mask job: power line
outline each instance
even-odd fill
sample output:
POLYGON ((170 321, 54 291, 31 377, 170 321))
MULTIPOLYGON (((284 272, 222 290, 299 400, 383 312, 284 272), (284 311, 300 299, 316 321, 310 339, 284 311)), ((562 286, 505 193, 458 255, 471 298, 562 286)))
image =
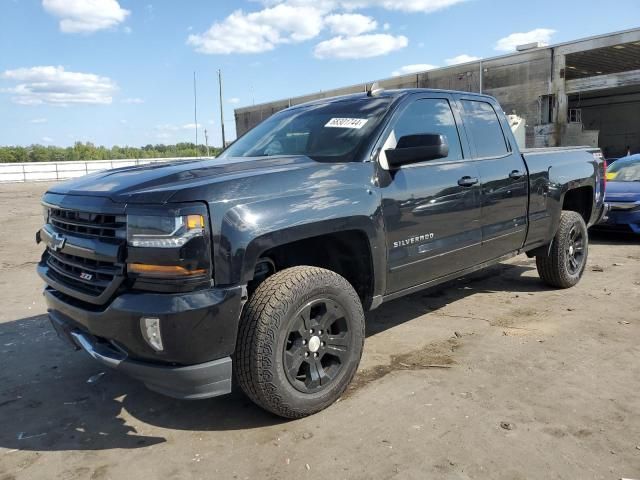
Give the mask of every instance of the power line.
POLYGON ((194 114, 195 136, 195 141, 196 149, 197 151, 198 143, 198 132, 197 111, 197 98, 196 77, 196 73, 194 70, 193 75, 193 81, 194 103, 194 114))
POLYGON ((219 96, 220 106, 220 116, 221 126, 222 146, 223 150, 226 146, 225 135, 224 119, 223 106, 223 99, 222 80, 222 76, 221 71, 222 70, 218 69, 219 96))

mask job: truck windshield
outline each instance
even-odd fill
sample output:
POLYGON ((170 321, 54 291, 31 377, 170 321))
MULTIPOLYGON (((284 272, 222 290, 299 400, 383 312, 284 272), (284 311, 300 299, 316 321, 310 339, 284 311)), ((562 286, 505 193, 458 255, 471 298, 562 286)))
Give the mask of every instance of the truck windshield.
POLYGON ((304 155, 318 161, 337 162, 357 161, 357 153, 365 140, 380 122, 391 102, 390 98, 365 98, 354 100, 348 100, 307 106, 286 110, 273 115, 240 138, 222 153, 220 157, 244 157, 290 155, 304 155))

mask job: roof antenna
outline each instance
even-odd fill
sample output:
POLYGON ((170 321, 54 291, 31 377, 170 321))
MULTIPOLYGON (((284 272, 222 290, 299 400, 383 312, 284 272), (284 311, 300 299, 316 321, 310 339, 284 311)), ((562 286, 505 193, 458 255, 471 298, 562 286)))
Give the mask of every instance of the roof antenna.
POLYGON ((380 94, 380 93, 384 91, 384 88, 380 87, 378 82, 376 81, 369 85, 368 85, 366 90, 367 92, 367 96, 370 97, 374 97, 380 94))

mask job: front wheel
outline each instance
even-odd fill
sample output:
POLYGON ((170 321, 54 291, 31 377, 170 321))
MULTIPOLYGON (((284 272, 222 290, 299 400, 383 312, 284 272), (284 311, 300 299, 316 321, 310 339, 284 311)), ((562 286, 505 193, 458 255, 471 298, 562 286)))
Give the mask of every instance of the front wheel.
POLYGON ((536 256, 536 264, 539 275, 544 282, 551 286, 559 288, 568 288, 577 284, 582 276, 586 267, 588 252, 588 234, 585 222, 581 215, 572 211, 562 211, 558 228, 548 255, 542 255, 536 256))
POLYGON ((241 321, 235 357, 235 370, 238 383, 251 400, 266 410, 287 418, 299 418, 318 412, 335 402, 349 385, 357 369, 362 354, 364 339, 364 315, 360 300, 350 283, 335 272, 315 267, 301 266, 283 270, 266 279, 256 290, 245 307, 241 321))

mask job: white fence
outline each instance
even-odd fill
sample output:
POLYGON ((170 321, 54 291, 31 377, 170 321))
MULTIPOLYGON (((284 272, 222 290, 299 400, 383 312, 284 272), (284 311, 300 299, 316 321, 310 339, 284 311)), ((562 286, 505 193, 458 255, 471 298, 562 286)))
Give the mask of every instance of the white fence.
POLYGON ((68 179, 114 168, 180 160, 195 159, 192 157, 176 157, 172 158, 134 159, 110 160, 78 161, 50 162, 10 163, 0 163, 0 183, 17 182, 44 181, 55 181, 68 179))

